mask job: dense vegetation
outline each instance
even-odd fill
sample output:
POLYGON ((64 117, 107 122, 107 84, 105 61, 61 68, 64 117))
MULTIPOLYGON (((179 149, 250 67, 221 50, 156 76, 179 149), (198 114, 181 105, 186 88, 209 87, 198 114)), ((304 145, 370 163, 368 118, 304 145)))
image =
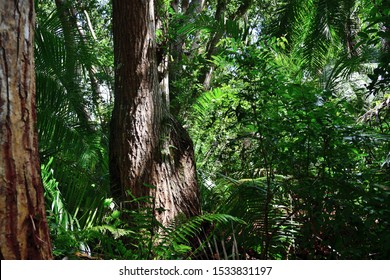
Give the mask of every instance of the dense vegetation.
POLYGON ((39 145, 49 224, 56 258, 139 259, 383 259, 390 258, 390 157, 389 28, 390 6, 383 0, 303 1, 239 0, 233 1, 209 0, 201 10, 184 8, 190 1, 156 1, 159 18, 157 37, 160 51, 170 59, 170 106, 189 132, 194 143, 203 214, 189 220, 179 216, 170 226, 162 226, 155 220, 153 202, 150 197, 134 198, 141 206, 132 210, 125 209, 111 197, 108 162, 108 143, 110 120, 113 103, 113 84, 114 70, 111 23, 111 5, 106 1, 59 1, 36 1, 37 19, 35 42, 39 145))

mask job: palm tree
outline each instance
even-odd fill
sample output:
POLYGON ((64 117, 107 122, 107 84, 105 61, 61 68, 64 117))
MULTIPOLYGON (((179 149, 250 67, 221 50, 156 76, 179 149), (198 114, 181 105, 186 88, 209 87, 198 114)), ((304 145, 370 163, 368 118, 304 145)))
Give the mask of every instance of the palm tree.
POLYGON ((37 91, 37 112, 40 155, 42 164, 51 168, 53 176, 58 183, 58 190, 63 198, 66 209, 74 219, 78 221, 80 228, 84 228, 87 224, 91 224, 90 215, 95 214, 93 220, 99 220, 102 215, 104 198, 109 197, 108 154, 107 150, 108 142, 106 117, 99 111, 103 106, 94 102, 94 93, 88 70, 93 65, 100 67, 94 56, 94 50, 88 40, 79 33, 77 27, 71 23, 72 15, 63 12, 68 10, 61 6, 46 6, 41 2, 37 7, 38 18, 37 22, 35 44, 37 91))

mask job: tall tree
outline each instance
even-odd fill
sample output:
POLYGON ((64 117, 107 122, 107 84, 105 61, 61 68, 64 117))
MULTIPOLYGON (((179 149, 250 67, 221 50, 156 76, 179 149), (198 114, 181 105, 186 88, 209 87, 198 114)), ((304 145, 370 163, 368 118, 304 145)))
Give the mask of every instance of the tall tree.
POLYGON ((193 149, 191 140, 188 134, 169 112, 166 102, 163 98, 159 84, 157 68, 155 22, 155 4, 153 0, 143 0, 127 1, 113 0, 113 25, 115 68, 115 100, 111 124, 110 147, 110 171, 113 194, 121 201, 129 200, 129 192, 137 197, 149 196, 154 198, 154 205, 157 219, 165 225, 172 221, 177 215, 182 214, 189 217, 200 213, 199 193, 197 184, 193 149))
POLYGON ((35 84, 33 42, 35 18, 34 11, 34 1, 0 1, 0 8, 0 126, 1 130, 0 138, 0 259, 52 259, 51 246, 45 212, 43 190, 40 174, 40 168, 37 143, 37 134, 35 128, 36 115, 35 106, 35 84))

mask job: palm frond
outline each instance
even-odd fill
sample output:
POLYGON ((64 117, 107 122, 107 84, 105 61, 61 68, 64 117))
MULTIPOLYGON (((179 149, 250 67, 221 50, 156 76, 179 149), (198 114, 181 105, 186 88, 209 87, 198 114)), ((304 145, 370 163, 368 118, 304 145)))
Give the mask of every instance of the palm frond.
MULTIPOLYGON (((284 180, 284 176, 279 176, 270 182, 266 177, 262 177, 254 179, 243 179, 233 183, 229 187, 231 193, 225 202, 218 211, 229 214, 244 220, 246 224, 236 225, 234 231, 225 228, 221 230, 225 235, 230 232, 235 238, 244 251, 250 248, 259 250, 259 257, 263 257, 267 258, 273 254, 271 247, 272 243, 278 240, 278 244, 284 244, 279 249, 283 251, 289 246, 293 239, 293 235, 297 230, 298 225, 292 219, 294 214, 288 198, 282 188, 284 180), (259 247, 259 240, 261 245, 259 247)), ((285 250, 284 254, 288 253, 285 250)))
MULTIPOLYGON (((51 12, 42 12, 37 22, 35 46, 36 66, 37 113, 41 163, 50 164, 50 168, 54 170, 55 177, 66 209, 74 221, 78 221, 82 228, 90 226, 102 217, 101 205, 108 194, 107 138, 99 129, 98 123, 90 119, 95 115, 91 100, 91 96, 86 93, 91 92, 84 69, 88 65, 94 64, 92 49, 82 45, 79 38, 74 38, 75 42, 79 44, 78 53, 70 55, 63 34, 64 30, 58 15, 55 11, 51 12), (66 66, 71 64, 76 67, 75 71, 69 71, 66 66), (75 83, 69 83, 70 79, 79 81, 75 83), (69 60, 75 60, 70 64, 69 60)), ((77 37, 77 32, 72 33, 77 37)), ((40 8, 38 4, 38 13, 40 8)))

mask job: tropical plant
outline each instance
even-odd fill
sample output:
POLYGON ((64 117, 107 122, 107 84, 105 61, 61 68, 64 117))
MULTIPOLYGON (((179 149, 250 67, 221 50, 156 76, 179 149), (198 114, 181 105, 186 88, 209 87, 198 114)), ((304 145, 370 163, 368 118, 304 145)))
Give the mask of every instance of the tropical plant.
MULTIPOLYGON (((368 216, 367 207, 378 207, 375 213, 381 213, 383 205, 377 205, 374 198, 388 197, 388 188, 378 189, 370 185, 389 181, 383 164, 387 157, 388 137, 356 121, 362 110, 351 105, 351 97, 340 93, 340 89, 324 86, 322 77, 310 78, 301 72, 306 63, 300 63, 300 57, 280 53, 285 47, 286 40, 280 38, 264 37, 260 43, 251 47, 245 47, 246 52, 227 52, 226 57, 218 59, 225 70, 222 74, 220 87, 204 94, 194 106, 194 113, 200 117, 192 122, 192 133, 196 143, 200 172, 208 188, 203 193, 208 196, 203 201, 218 198, 222 205, 232 205, 230 212, 246 221, 251 220, 251 225, 263 225, 257 233, 253 227, 250 231, 253 237, 244 239, 263 258, 355 258, 386 257, 389 249, 380 249, 360 234, 375 226, 368 216), (248 195, 238 198, 228 196, 230 200, 225 200, 227 189, 219 182, 222 174, 224 179, 228 175, 244 186, 241 190, 248 190, 248 195), (291 218, 292 224, 281 230, 274 228, 277 222, 270 222, 277 212, 279 221, 289 221, 286 217, 291 218), (278 240, 278 249, 272 248, 271 238, 278 240), (284 213, 277 211, 279 206, 289 210, 284 213), (286 179, 284 184, 277 180, 278 175, 286 179), (253 213, 257 219, 241 216, 253 213), (368 143, 375 143, 375 149, 367 147, 368 143), (198 124, 208 129, 203 133, 198 124), (259 186, 263 186, 260 192, 253 191, 259 186), (271 202, 270 198, 275 199, 279 197, 279 202, 271 202), (261 185, 258 177, 262 175, 264 179, 261 185), (355 249, 359 242, 364 248, 355 249), (249 198, 252 203, 245 206, 249 198), (333 228, 339 228, 336 235, 333 228), (370 158, 378 160, 374 162, 370 158)), ((382 228, 373 234, 383 239, 382 228)), ((382 227, 388 227, 388 221, 384 216, 382 227)), ((337 83, 343 80, 344 75, 337 75, 337 83)))
MULTIPOLYGON (((135 197, 130 191, 118 201, 109 190, 108 135, 112 103, 110 96, 104 97, 99 88, 111 92, 114 69, 110 13, 112 7, 103 1, 58 1, 37 1, 36 59, 38 122, 43 181, 55 256, 59 258, 149 259, 382 259, 390 257, 389 222, 390 188, 390 159, 388 70, 388 7, 385 1, 268 1, 156 1, 156 63, 160 63, 158 79, 164 95, 165 116, 157 123, 163 125, 155 146, 160 157, 156 164, 177 160, 178 148, 184 148, 183 141, 167 144, 171 132, 188 135, 172 115, 188 128, 194 144, 202 207, 201 215, 189 218, 179 213, 163 223, 156 218, 166 213, 152 196, 135 197)), ((153 193, 156 188, 138 178, 140 186, 153 193)), ((118 188, 123 195, 126 190, 118 188)))
POLYGON ((39 14, 36 31, 35 42, 37 89, 38 133, 39 133, 41 162, 55 171, 55 178, 58 183, 58 187, 68 204, 67 209, 79 219, 83 226, 88 222, 90 211, 100 204, 108 194, 107 138, 103 128, 104 124, 95 117, 97 113, 94 108, 90 94, 90 88, 87 83, 88 77, 80 74, 86 73, 87 65, 97 62, 92 59, 92 49, 82 43, 76 32, 71 32, 75 37, 71 42, 79 42, 79 54, 70 56, 65 38, 62 24, 55 7, 38 4, 37 13, 39 14), (65 64, 77 67, 72 74, 65 64), (77 79, 73 86, 69 86, 69 79, 77 79), (69 77, 71 73, 74 77, 69 77))

